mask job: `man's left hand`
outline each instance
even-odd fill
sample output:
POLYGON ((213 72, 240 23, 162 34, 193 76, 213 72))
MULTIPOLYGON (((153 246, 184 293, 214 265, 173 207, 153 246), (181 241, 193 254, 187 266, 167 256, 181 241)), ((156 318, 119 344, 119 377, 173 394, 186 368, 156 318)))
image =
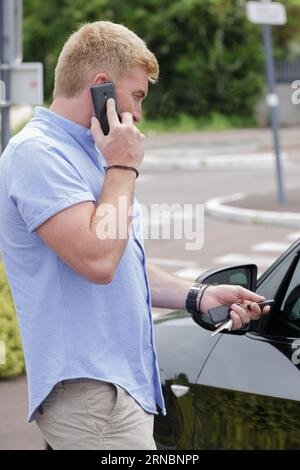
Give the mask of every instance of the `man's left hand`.
POLYGON ((209 286, 204 293, 201 303, 201 310, 203 313, 207 313, 209 309, 223 304, 227 304, 231 306, 230 317, 233 323, 233 330, 239 329, 247 324, 252 320, 258 320, 262 314, 268 314, 271 308, 268 305, 261 310, 257 303, 265 300, 266 298, 240 286, 222 285, 217 286, 209 286))

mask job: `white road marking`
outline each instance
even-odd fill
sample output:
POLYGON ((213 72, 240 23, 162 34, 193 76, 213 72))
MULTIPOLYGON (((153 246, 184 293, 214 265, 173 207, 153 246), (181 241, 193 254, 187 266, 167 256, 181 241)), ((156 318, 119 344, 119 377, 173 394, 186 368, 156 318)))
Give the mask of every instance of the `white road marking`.
POLYGON ((286 243, 274 242, 263 242, 252 246, 251 250, 257 252, 277 252, 281 253, 289 248, 290 244, 286 243))
POLYGON ((180 267, 181 266, 186 268, 189 267, 191 268, 196 266, 197 263, 193 261, 187 261, 175 259, 152 258, 148 258, 148 261, 156 265, 169 266, 176 266, 180 267))
POLYGON ((256 255, 252 254, 246 255, 247 254, 230 253, 223 256, 218 257, 213 260, 214 263, 227 265, 244 264, 249 264, 253 263, 259 266, 269 266, 275 261, 276 257, 256 255))
POLYGON ((295 241, 300 238, 300 232, 294 232, 296 233, 292 233, 287 236, 287 239, 292 242, 295 241))
MULTIPOLYGON (((253 263, 257 265, 260 271, 258 277, 264 272, 265 268, 269 267, 274 262, 277 257, 275 253, 281 253, 289 247, 289 243, 272 242, 269 241, 256 244, 251 247, 253 254, 231 253, 214 258, 211 264, 210 268, 205 268, 198 266, 196 261, 187 261, 180 259, 148 258, 149 262, 160 266, 173 267, 180 267, 183 269, 179 269, 173 272, 174 275, 183 279, 194 281, 197 277, 209 269, 210 269, 216 264, 223 265, 231 265, 248 264, 253 263), (274 253, 275 256, 271 256, 254 253, 259 252, 274 253)), ((287 238, 290 240, 300 238, 300 232, 291 233, 287 238)))
MULTIPOLYGON (((173 274, 180 278, 188 280, 195 281, 197 277, 199 277, 200 274, 202 274, 210 268, 204 269, 200 268, 198 269, 184 269, 174 272, 173 274)), ((264 270, 260 271, 259 270, 257 277, 259 278, 262 274, 264 270)))
POLYGON ((192 269, 186 268, 187 269, 182 269, 175 272, 173 274, 183 279, 190 280, 194 281, 201 274, 205 271, 207 270, 205 269, 199 268, 195 269, 197 268, 192 269))

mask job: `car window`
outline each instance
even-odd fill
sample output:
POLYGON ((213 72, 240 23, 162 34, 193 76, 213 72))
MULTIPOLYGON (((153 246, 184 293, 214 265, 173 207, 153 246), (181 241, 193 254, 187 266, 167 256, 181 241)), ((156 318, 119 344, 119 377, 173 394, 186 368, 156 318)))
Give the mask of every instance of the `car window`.
POLYGON ((276 306, 278 307, 272 313, 266 333, 269 335, 300 338, 300 262, 298 262, 281 304, 276 306))
MULTIPOLYGON (((263 295, 267 299, 274 299, 281 283, 293 261, 294 257, 294 253, 290 253, 292 254, 286 258, 271 271, 270 271, 266 277, 263 276, 263 279, 258 281, 257 293, 263 295)), ((261 316, 260 320, 251 322, 250 327, 250 331, 261 335, 278 334, 274 331, 278 331, 277 318, 280 312, 281 306, 276 305, 276 308, 272 309, 272 313, 265 316, 261 316)), ((292 289, 292 283, 291 281, 290 286, 292 289)), ((295 270, 299 272, 299 268, 295 270)), ((294 275, 291 280, 293 281, 294 275)), ((287 292, 288 295, 289 288, 287 292)), ((300 284, 300 278, 299 281, 300 284)))
POLYGON ((259 280, 257 288, 257 293, 262 295, 269 299, 274 299, 280 285, 295 255, 292 254, 286 258, 283 262, 277 265, 275 269, 273 269, 263 281, 259 280))
POLYGON ((279 324, 281 329, 280 330, 281 335, 286 336, 296 337, 300 337, 300 261, 298 263, 292 278, 283 301, 279 314, 280 319, 279 324))

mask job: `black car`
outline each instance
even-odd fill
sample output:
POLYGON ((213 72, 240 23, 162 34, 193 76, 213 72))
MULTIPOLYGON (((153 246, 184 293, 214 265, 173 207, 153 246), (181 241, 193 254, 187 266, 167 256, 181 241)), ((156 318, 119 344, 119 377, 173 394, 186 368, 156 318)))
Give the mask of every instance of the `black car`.
POLYGON ((248 328, 232 332, 220 333, 212 337, 211 333, 215 328, 206 315, 193 318, 185 311, 176 311, 157 318, 155 322, 156 344, 165 400, 168 414, 165 418, 161 414, 155 418, 155 437, 158 449, 242 449, 247 450, 274 449, 300 449, 300 240, 298 240, 257 280, 257 269, 255 265, 237 266, 206 272, 199 278, 206 284, 239 284, 276 301, 270 313, 250 323, 248 328))

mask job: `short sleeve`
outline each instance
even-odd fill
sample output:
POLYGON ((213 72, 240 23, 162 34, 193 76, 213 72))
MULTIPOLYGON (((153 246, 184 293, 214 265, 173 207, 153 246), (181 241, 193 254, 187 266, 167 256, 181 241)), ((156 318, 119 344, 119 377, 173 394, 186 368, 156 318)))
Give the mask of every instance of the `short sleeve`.
POLYGON ((65 209, 81 202, 96 200, 91 191, 88 185, 80 175, 76 169, 63 153, 48 143, 45 143, 40 139, 35 138, 22 143, 16 148, 11 156, 10 164, 7 169, 6 181, 8 194, 9 198, 13 201, 27 226, 29 232, 32 232, 52 216, 65 209))

